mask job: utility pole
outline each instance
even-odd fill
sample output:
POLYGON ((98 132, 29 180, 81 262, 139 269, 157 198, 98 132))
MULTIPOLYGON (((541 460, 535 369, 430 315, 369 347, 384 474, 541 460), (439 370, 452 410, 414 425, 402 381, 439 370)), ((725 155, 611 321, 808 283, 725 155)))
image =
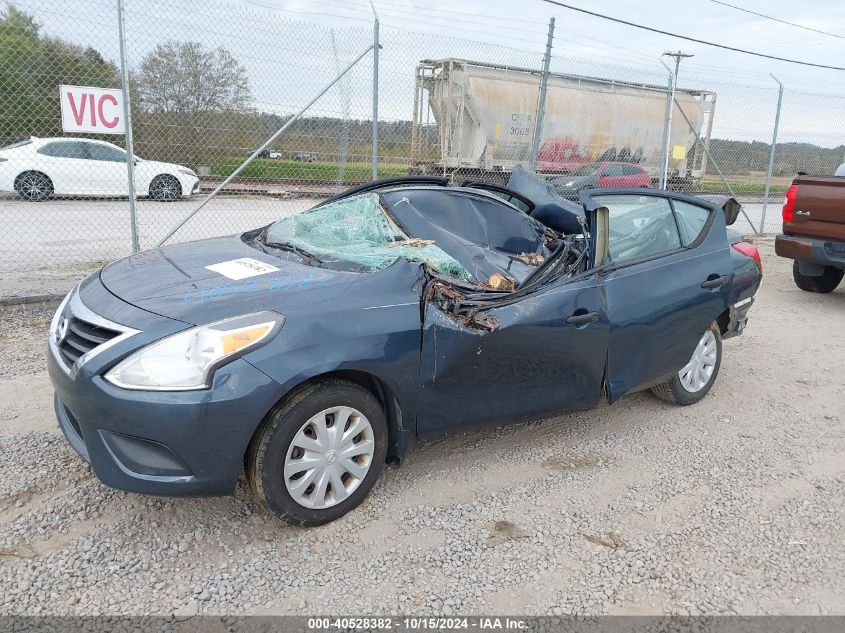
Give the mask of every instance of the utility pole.
POLYGON ((667 51, 663 55, 675 58, 675 71, 672 77, 672 82, 665 126, 666 128, 664 154, 664 161, 662 179, 664 189, 668 189, 668 167, 671 142, 671 126, 673 109, 678 76, 679 66, 682 59, 693 57, 693 54, 688 54, 679 50, 675 52, 667 51))

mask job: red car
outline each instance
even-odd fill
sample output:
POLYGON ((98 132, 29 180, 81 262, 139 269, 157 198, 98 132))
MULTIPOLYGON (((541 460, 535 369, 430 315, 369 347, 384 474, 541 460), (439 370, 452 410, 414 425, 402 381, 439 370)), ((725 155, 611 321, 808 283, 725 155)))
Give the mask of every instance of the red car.
POLYGON ((586 165, 567 175, 553 179, 551 183, 563 197, 577 199, 579 190, 589 188, 642 187, 651 187, 651 175, 644 168, 635 164, 616 162, 601 162, 586 165))

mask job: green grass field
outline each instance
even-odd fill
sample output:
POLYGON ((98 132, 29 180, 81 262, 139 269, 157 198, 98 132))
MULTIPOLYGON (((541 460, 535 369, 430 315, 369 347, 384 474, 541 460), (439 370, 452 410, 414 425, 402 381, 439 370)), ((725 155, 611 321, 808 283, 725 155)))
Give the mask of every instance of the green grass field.
MULTIPOLYGON (((311 182, 332 182, 338 179, 340 167, 337 162, 305 162, 277 159, 256 159, 240 173, 238 177, 281 179, 311 182)), ((347 163, 344 175, 344 182, 368 182, 371 178, 371 163, 347 163)), ((225 177, 232 173, 244 160, 231 158, 210 166, 212 175, 225 177)), ((385 178, 406 175, 409 169, 406 165, 380 163, 379 168, 379 178, 385 178)))

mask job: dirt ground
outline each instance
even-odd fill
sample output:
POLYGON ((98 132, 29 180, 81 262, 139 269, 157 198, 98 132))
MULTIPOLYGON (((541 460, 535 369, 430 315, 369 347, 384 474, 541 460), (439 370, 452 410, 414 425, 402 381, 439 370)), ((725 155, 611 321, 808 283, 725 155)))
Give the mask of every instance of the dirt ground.
POLYGON ((845 614, 845 286, 830 295, 810 295, 793 286, 790 262, 774 256, 771 241, 763 241, 764 281, 745 334, 725 342, 720 375, 710 395, 687 409, 666 404, 647 393, 633 394, 610 407, 517 426, 462 434, 415 448, 406 467, 386 470, 365 505, 335 523, 315 529, 289 528, 252 502, 242 485, 234 497, 210 499, 153 498, 105 488, 63 440, 55 424, 45 362, 45 337, 52 306, 4 307, 0 358, 0 614, 342 613, 697 614, 845 614))

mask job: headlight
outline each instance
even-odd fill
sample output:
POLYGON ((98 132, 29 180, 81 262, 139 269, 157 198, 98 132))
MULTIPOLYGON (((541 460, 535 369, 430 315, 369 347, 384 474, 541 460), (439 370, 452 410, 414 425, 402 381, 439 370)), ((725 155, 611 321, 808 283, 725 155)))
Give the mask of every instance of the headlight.
POLYGON ((185 168, 179 168, 177 171, 182 174, 194 177, 198 176, 197 175, 195 171, 185 168))
POLYGON ((214 369, 268 342, 284 324, 284 317, 272 312, 261 312, 192 328, 164 338, 141 349, 123 360, 106 374, 106 380, 124 389, 173 391, 209 388, 214 369))

